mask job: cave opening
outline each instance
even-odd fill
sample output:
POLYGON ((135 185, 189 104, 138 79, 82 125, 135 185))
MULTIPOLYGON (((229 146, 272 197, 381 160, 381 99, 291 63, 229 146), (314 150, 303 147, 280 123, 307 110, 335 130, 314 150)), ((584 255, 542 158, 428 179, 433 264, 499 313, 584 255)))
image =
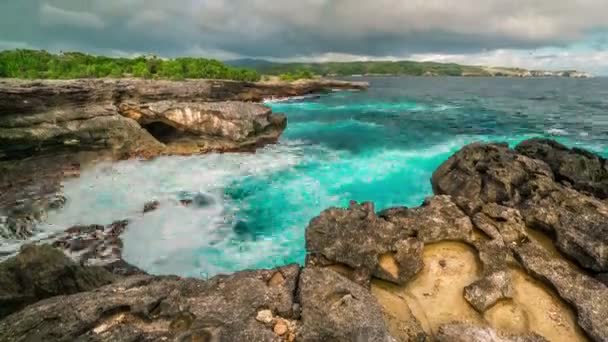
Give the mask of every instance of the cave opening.
POLYGON ((143 128, 150 133, 153 137, 159 141, 164 144, 170 143, 180 137, 183 136, 183 132, 174 127, 162 122, 157 121, 142 125, 142 129, 143 128))

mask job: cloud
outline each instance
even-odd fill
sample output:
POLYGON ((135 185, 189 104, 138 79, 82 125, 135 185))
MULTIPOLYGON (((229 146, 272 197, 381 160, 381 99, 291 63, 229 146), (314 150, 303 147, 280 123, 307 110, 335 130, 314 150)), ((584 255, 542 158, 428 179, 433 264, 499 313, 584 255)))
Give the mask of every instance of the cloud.
POLYGON ((0 35, 3 39, 43 48, 69 48, 93 52, 105 51, 144 52, 168 56, 183 55, 193 51, 210 52, 213 56, 265 56, 280 59, 310 59, 334 56, 362 56, 369 58, 401 57, 422 54, 443 56, 484 55, 484 51, 516 51, 560 47, 565 49, 586 39, 591 33, 594 37, 593 49, 599 52, 606 50, 608 0, 407 0, 230 0, 20 0, 16 1, 0 1, 0 35))
POLYGON ((66 26, 74 28, 95 29, 103 29, 105 25, 104 21, 96 15, 92 13, 72 11, 54 7, 48 4, 43 4, 40 9, 40 18, 42 26, 66 26))

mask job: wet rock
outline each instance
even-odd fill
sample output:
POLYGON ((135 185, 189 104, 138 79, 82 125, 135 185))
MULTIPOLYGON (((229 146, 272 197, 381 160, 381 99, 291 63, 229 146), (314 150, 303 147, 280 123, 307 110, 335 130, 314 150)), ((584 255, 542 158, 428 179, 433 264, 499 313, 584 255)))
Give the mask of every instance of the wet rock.
POLYGON ((0 263, 0 318, 4 317, 19 310, 25 306, 49 297, 76 293, 91 290, 110 283, 117 278, 103 268, 93 267, 84 267, 77 264, 68 258, 60 251, 47 245, 25 245, 18 255, 0 263))
POLYGON ((407 231, 401 229, 396 225, 377 216, 371 203, 358 204, 353 201, 348 209, 331 208, 325 211, 318 217, 312 220, 306 231, 306 247, 309 253, 308 264, 312 264, 322 258, 330 262, 344 264, 356 270, 363 285, 367 285, 372 275, 395 283, 404 283, 413 277, 422 267, 421 255, 422 251, 422 244, 414 239, 409 238, 407 231))
POLYGON ((154 200, 144 204, 143 212, 144 214, 149 212, 157 210, 160 206, 160 202, 156 200, 154 200))
POLYGON ((299 270, 297 264, 273 270, 243 272, 230 276, 219 276, 206 281, 173 277, 133 276, 104 287, 88 292, 51 298, 33 305, 0 321, 0 340, 20 341, 31 340, 58 341, 73 340, 100 341, 169 340, 235 341, 278 341, 279 337, 269 328, 255 319, 260 307, 288 318, 291 313, 299 270), (268 286, 268 281, 277 272, 281 272, 287 281, 278 286, 268 286))
POLYGON ((516 148, 517 152, 534 159, 542 160, 550 166, 557 180, 563 183, 570 185, 577 190, 589 193, 598 198, 603 199, 608 198, 608 163, 604 158, 584 150, 577 148, 569 148, 555 141, 547 139, 530 139, 519 144, 516 148))
POLYGON ((120 237, 122 233, 126 230, 128 224, 128 220, 120 220, 106 226, 98 225, 78 226, 70 227, 63 233, 55 237, 52 245, 61 250, 72 259, 78 263, 87 266, 102 266, 113 272, 123 275, 139 274, 144 272, 122 260, 122 255, 123 243, 120 237))
POLYGON ((555 288, 561 298, 576 308, 578 319, 578 323, 585 332, 595 341, 604 341, 608 340, 608 295, 608 287, 597 280, 581 272, 565 261, 551 256, 534 242, 529 242, 513 248, 516 257, 526 270, 535 277, 555 288))
POLYGON ((389 333, 383 319, 382 312, 376 300, 367 289, 353 282, 331 269, 327 268, 308 267, 303 270, 300 279, 298 296, 302 307, 302 324, 298 340, 307 341, 388 341, 389 333))
POLYGON ((482 327, 458 323, 444 325, 440 327, 436 337, 438 342, 547 342, 547 340, 540 336, 535 334, 511 335, 499 332, 489 327, 482 327))
POLYGON ((61 209, 65 204, 67 200, 62 192, 61 182, 65 176, 64 174, 66 170, 78 169, 78 164, 75 164, 73 157, 59 156, 53 159, 47 158, 36 158, 15 162, 0 162, 0 238, 7 239, 22 240, 31 237, 37 230, 37 225, 45 220, 49 211, 61 209))

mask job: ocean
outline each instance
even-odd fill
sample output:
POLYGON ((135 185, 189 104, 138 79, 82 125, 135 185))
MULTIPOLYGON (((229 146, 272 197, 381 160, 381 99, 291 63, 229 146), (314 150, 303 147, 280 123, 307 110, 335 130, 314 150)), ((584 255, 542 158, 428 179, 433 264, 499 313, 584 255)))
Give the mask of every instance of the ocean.
POLYGON ((361 92, 334 92, 318 96, 268 102, 275 112, 286 113, 288 126, 279 144, 265 147, 254 154, 215 154, 185 157, 164 157, 149 161, 134 160, 100 165, 84 171, 79 179, 68 180, 64 183, 68 202, 64 209, 50 214, 42 228, 48 231, 59 231, 76 224, 107 224, 119 219, 130 219, 128 230, 123 236, 125 260, 153 274, 174 274, 206 278, 217 274, 255 268, 264 268, 305 261, 304 233, 308 222, 330 206, 345 207, 350 200, 374 202, 377 210, 394 206, 416 206, 432 193, 430 178, 435 169, 461 147, 475 141, 497 141, 512 144, 534 137, 551 137, 567 145, 587 148, 608 158, 608 78, 582 79, 552 78, 540 79, 375 77, 354 79, 371 82, 370 90, 361 92), (143 215, 143 203, 157 199, 161 204, 159 209, 143 215), (191 198, 194 204, 185 208, 178 201, 191 198))

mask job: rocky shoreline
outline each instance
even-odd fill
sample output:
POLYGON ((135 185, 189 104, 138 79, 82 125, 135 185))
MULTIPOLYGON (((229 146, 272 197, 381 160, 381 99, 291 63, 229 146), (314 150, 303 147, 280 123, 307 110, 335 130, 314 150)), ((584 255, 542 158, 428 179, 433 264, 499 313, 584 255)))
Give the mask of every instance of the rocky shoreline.
MULTIPOLYGON (((581 149, 569 149, 551 140, 531 139, 511 149, 505 144, 472 144, 464 147, 436 170, 431 180, 435 194, 417 208, 398 207, 376 212, 372 203, 353 203, 347 208, 329 208, 311 221, 306 232, 307 259, 304 266, 290 265, 271 270, 245 271, 206 280, 147 275, 130 267, 120 259, 120 234, 126 227, 123 221, 108 226, 76 227, 66 231, 54 246, 26 246, 19 255, 0 264, 0 340, 13 341, 132 341, 136 340, 217 341, 608 341, 608 200, 608 161, 581 149)), ((149 204, 143 210, 153 210, 155 205, 149 204)))
POLYGON ((362 90, 368 87, 367 83, 319 79, 290 82, 247 82, 220 80, 199 80, 171 81, 132 79, 97 79, 28 81, 0 79, 0 238, 20 240, 30 237, 34 232, 36 223, 42 221, 49 210, 61 208, 66 200, 61 191, 61 181, 66 177, 78 176, 82 168, 100 161, 134 158, 151 158, 162 155, 188 155, 215 152, 253 152, 264 145, 276 143, 286 126, 285 115, 274 113, 260 102, 270 98, 279 98, 340 90, 362 90))

